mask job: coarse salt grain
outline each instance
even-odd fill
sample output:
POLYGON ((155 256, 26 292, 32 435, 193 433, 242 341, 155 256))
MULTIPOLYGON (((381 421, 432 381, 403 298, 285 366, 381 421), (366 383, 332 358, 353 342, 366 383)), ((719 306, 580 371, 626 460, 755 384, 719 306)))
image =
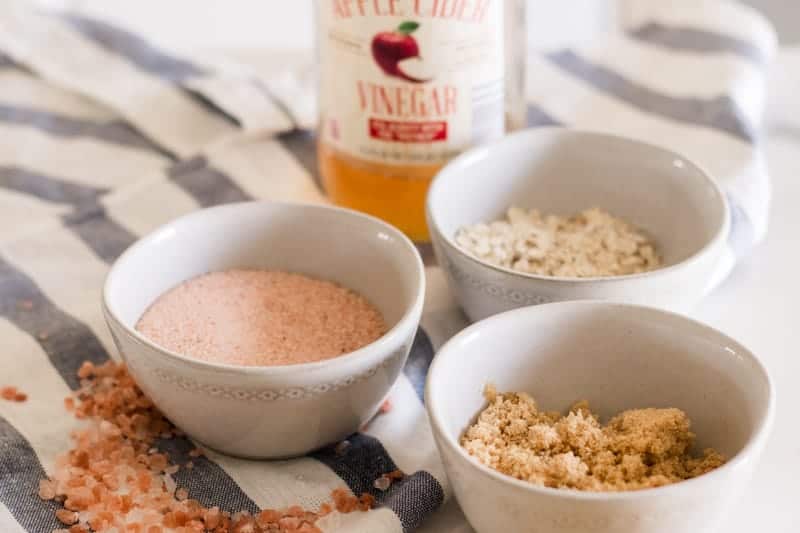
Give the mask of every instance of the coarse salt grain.
POLYGON ((60 501, 64 507, 56 511, 56 517, 71 528, 54 530, 58 533, 122 532, 151 533, 265 533, 322 533, 315 524, 319 518, 332 512, 334 504, 339 512, 368 511, 375 503, 370 495, 354 496, 345 489, 338 489, 331 494, 331 504, 323 504, 317 514, 295 506, 282 510, 265 510, 255 516, 243 511, 232 515, 216 507, 206 508, 189 497, 188 490, 178 487, 170 474, 175 465, 169 465, 167 456, 153 448, 154 441, 162 435, 174 436, 178 433, 135 384, 123 365, 109 362, 101 366, 85 363, 80 370, 82 385, 70 402, 65 402, 75 416, 89 422, 73 434, 73 448, 57 458, 52 478, 40 481, 39 495, 42 499, 60 501))
POLYGON ((228 270, 204 275, 188 280, 160 296, 141 317, 136 327, 143 335, 164 348, 205 361, 248 366, 288 365, 326 360, 351 352, 376 340, 388 330, 379 310, 362 296, 337 284, 293 273, 258 270, 228 270))
POLYGON ((384 475, 393 481, 402 479, 405 477, 405 473, 401 470, 397 469, 386 474, 384 475))
POLYGON ((15 387, 11 386, 6 386, 1 388, 0 389, 0 398, 9 401, 19 403, 27 401, 27 394, 20 391, 15 387))
POLYGON ((381 405, 379 412, 381 414, 385 414, 390 413, 393 407, 392 403, 390 399, 386 399, 381 405))
POLYGON ((76 512, 65 509, 60 509, 56 511, 56 518, 62 523, 66 525, 72 525, 76 523, 78 519, 78 515, 76 512))
POLYGON ((391 479, 384 475, 379 477, 375 480, 373 484, 375 488, 381 491, 385 491, 389 489, 392 483, 391 479))
POLYGON ((39 497, 43 500, 53 500, 56 496, 56 492, 55 485, 52 481, 45 479, 39 481, 39 489, 38 493, 39 497))
POLYGON ((338 443, 334 448, 334 452, 336 456, 344 456, 351 445, 350 441, 345 440, 338 443))
POLYGON ((395 481, 405 478, 405 473, 398 469, 384 474, 376 479, 373 484, 375 488, 383 492, 387 491, 395 481))
POLYGON ((507 211, 504 219, 460 228, 455 237, 457 245, 472 256, 491 264, 525 273, 547 276, 578 278, 618 276, 646 272, 660 267, 662 263, 654 245, 643 233, 622 220, 598 208, 587 209, 574 216, 542 215, 537 209, 527 210, 512 206, 507 211))

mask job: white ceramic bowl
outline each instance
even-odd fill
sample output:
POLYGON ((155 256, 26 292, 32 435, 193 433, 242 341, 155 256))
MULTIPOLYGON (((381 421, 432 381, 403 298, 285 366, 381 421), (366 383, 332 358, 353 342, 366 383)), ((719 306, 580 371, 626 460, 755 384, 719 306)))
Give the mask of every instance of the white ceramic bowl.
POLYGON ((455 159, 438 174, 430 189, 427 202, 428 223, 437 259, 445 271, 452 291, 470 318, 475 321, 517 307, 564 300, 599 299, 644 304, 679 311, 690 309, 726 274, 732 262, 727 255, 726 241, 730 226, 728 206, 724 195, 708 175, 683 157, 654 146, 609 135, 545 127, 517 133, 495 143, 475 149, 455 159), (666 267, 643 274, 605 278, 575 279, 538 276, 493 266, 466 254, 453 240, 459 227, 499 219, 513 205, 567 216, 590 207, 601 207, 645 230, 656 241, 666 267))
POLYGON ((374 218, 343 209, 308 205, 252 202, 211 208, 179 218, 136 243, 117 260, 107 277, 103 295, 104 313, 115 341, 138 384, 174 424, 207 446, 233 455, 256 458, 280 458, 300 455, 347 437, 373 416, 403 367, 419 323, 424 297, 424 267, 415 246, 396 229, 374 218), (162 293, 185 280, 201 274, 235 267, 291 271, 337 282, 362 294, 380 309, 391 329, 380 339, 350 354, 317 363, 269 367, 245 367, 201 362, 158 347, 133 329, 143 312, 162 293))
POLYGON ((426 392, 426 404, 435 437, 456 496, 471 524, 480 533, 706 533, 713 532, 747 484, 770 432, 774 410, 774 393, 766 370, 752 353, 721 333, 682 316, 650 308, 615 303, 581 301, 534 306, 501 314, 467 328, 441 348, 430 369, 426 392), (576 400, 584 399, 605 419, 625 409, 648 407, 677 407, 688 413, 698 439, 696 448, 714 447, 730 459, 725 465, 701 477, 660 488, 624 493, 590 493, 537 487, 501 474, 479 463, 460 447, 458 439, 485 405, 482 393, 488 381, 496 385, 499 391, 530 392, 543 409, 564 411, 576 400))

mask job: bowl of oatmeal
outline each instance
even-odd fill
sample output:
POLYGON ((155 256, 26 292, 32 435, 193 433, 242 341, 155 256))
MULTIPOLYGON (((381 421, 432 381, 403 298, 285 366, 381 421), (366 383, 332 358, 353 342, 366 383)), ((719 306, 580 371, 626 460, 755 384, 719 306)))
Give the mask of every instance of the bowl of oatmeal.
POLYGON ((724 278, 734 262, 726 243, 731 217, 725 196, 711 177, 684 157, 654 146, 616 136, 554 128, 543 128, 520 132, 457 157, 436 176, 427 198, 427 218, 434 250, 456 298, 472 321, 515 308, 557 301, 588 299, 612 300, 682 311, 688 310, 724 278))
POLYGON ((476 532, 533 531, 540 533, 710 533, 718 530, 731 506, 746 488, 768 438, 774 416, 774 392, 766 369, 750 351, 731 338, 689 318, 658 309, 611 302, 574 301, 533 306, 502 313, 468 327, 441 348, 429 371, 425 400, 433 432, 455 495, 476 532))
POLYGON ((366 423, 378 410, 403 367, 419 323, 425 290, 424 268, 416 247, 398 230, 374 218, 344 209, 322 206, 251 201, 205 209, 174 220, 139 241, 120 256, 108 274, 103 293, 103 312, 117 347, 135 381, 166 417, 182 430, 206 446, 232 455, 254 458, 280 458, 298 456, 346 438, 366 423))

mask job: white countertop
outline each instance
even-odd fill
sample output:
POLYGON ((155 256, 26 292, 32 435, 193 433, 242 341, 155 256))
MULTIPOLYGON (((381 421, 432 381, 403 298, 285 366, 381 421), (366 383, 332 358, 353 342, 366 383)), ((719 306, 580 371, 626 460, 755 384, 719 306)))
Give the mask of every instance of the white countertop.
POLYGON ((800 48, 784 51, 777 67, 765 146, 773 184, 773 201, 769 234, 765 242, 737 267, 728 280, 693 313, 695 317, 741 341, 764 361, 770 372, 777 390, 777 414, 773 434, 752 484, 723 530, 727 533, 787 533, 800 531, 800 493, 796 486, 800 473, 800 419, 793 410, 800 407, 800 355, 796 351, 800 335, 800 323, 793 312, 800 299, 800 233, 800 107, 795 101, 800 84, 800 48))

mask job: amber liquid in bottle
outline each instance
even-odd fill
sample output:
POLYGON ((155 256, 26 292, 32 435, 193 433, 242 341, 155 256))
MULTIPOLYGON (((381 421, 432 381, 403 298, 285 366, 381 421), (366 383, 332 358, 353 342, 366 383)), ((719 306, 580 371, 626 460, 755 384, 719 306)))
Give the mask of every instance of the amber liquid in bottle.
POLYGON ((318 149, 320 169, 327 194, 337 204, 377 216, 397 227, 414 241, 423 242, 428 241, 428 233, 425 220, 424 205, 428 188, 433 178, 442 165, 421 166, 417 165, 402 166, 382 164, 355 158, 341 153, 321 142, 318 149))
MULTIPOLYGON (((415 241, 424 242, 429 240, 425 219, 425 198, 432 179, 447 161, 440 158, 432 163, 417 163, 361 157, 355 151, 339 149, 336 142, 327 142, 339 133, 328 134, 329 117, 334 115, 348 97, 347 91, 340 91, 341 98, 324 99, 327 84, 340 83, 340 77, 351 75, 356 81, 370 65, 366 60, 360 70, 344 68, 331 69, 325 62, 332 59, 321 52, 323 73, 320 90, 321 94, 320 132, 318 144, 318 158, 320 171, 326 192, 334 203, 376 216, 396 226, 415 241)), ((350 52, 362 58, 375 53, 375 41, 360 39, 362 27, 385 23, 389 38, 412 40, 422 51, 419 55, 421 60, 443 42, 456 43, 461 36, 455 34, 434 44, 441 31, 424 33, 433 24, 445 24, 450 16, 454 24, 462 24, 469 31, 469 24, 477 24, 479 17, 468 10, 470 3, 448 2, 437 0, 419 1, 403 0, 367 2, 363 13, 354 7, 348 11, 347 4, 329 0, 317 0, 318 24, 321 20, 319 47, 332 46, 347 62, 350 52), (390 21, 404 20, 393 33, 390 21), (467 5, 463 12, 447 7, 467 5), (401 32, 410 25, 410 33, 405 38, 401 32)), ((460 152, 479 142, 496 138, 506 131, 520 128, 524 119, 524 0, 477 0, 471 3, 475 9, 485 8, 484 15, 495 8, 503 13, 493 21, 500 26, 489 30, 495 37, 492 43, 484 46, 500 47, 500 74, 503 78, 498 102, 487 104, 487 100, 459 101, 460 109, 472 105, 484 105, 481 120, 485 120, 487 108, 495 114, 501 125, 488 134, 472 134, 473 141, 456 147, 460 152)), ((422 85, 401 79, 407 74, 394 72, 375 58, 385 75, 386 90, 391 91, 399 84, 411 91, 422 85)), ((402 119, 380 116, 381 121, 401 127, 404 123, 447 120, 443 118, 424 119, 413 117, 402 119)), ((447 69, 455 70, 470 64, 470 58, 453 55, 455 66, 439 61, 447 69)), ((356 127, 372 130, 370 119, 375 117, 366 112, 364 117, 349 116, 354 122, 365 121, 356 127)), ((474 36, 471 42, 465 37, 461 44, 475 48, 489 42, 474 36)), ((486 52, 473 52, 474 58, 486 60, 486 52)), ((451 137, 459 123, 447 123, 451 137)), ((413 149, 413 143, 401 143, 401 150, 413 149)), ((363 35, 376 35, 374 28, 363 35)), ((471 88, 460 86, 459 90, 468 92, 471 88)), ((423 151, 428 143, 418 143, 423 151)), ((341 123, 334 119, 337 131, 341 123)), ((491 81, 483 86, 492 88, 491 81)))

